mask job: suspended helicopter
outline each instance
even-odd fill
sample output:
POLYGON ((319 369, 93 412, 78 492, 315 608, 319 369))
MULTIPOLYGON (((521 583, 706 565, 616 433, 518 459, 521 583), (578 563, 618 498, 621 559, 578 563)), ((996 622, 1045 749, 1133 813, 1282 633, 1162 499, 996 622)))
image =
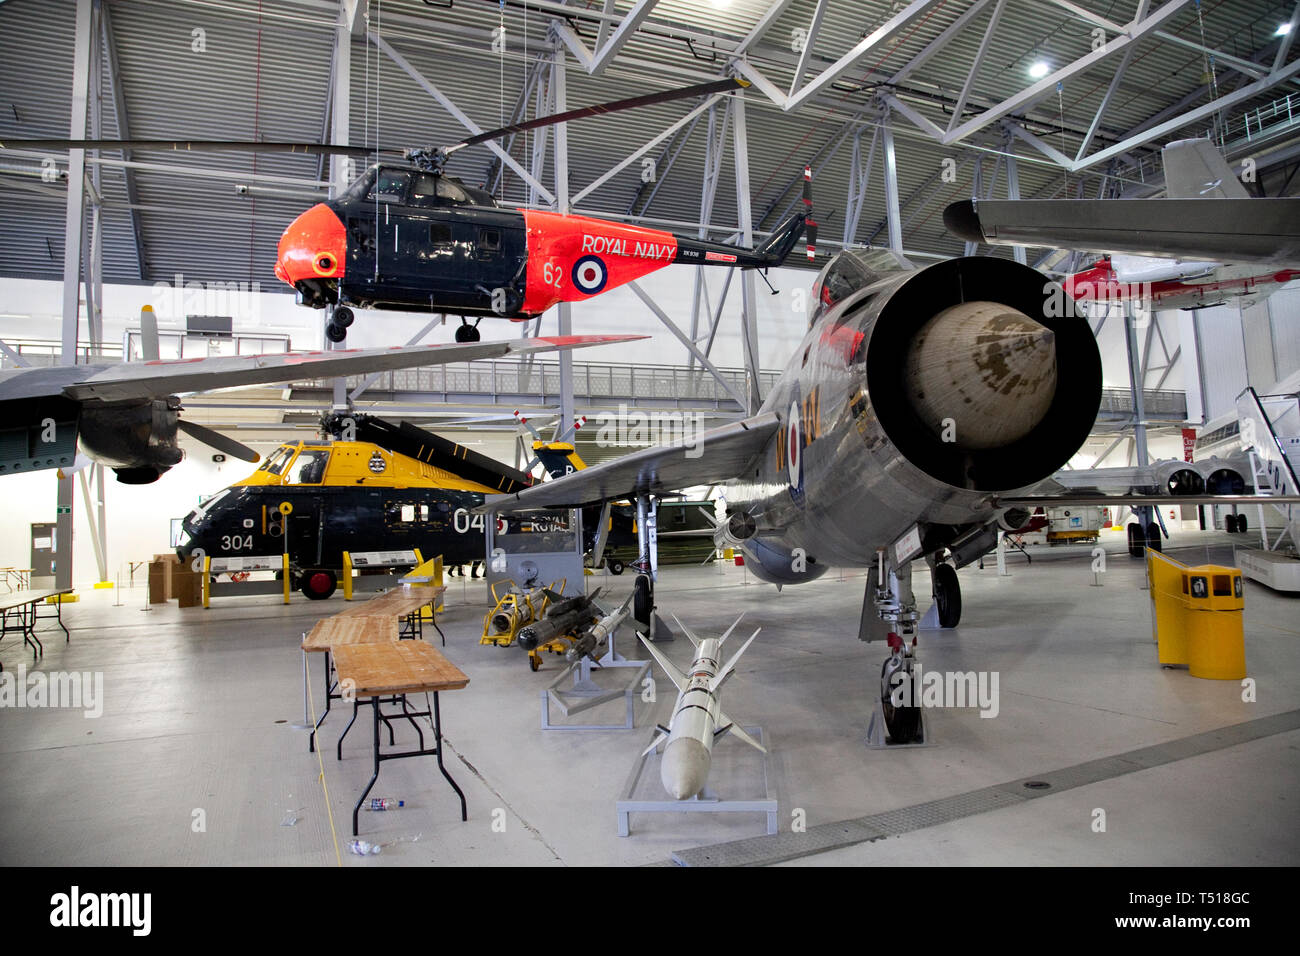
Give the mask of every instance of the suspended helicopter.
POLYGON ((477 321, 486 315, 526 322, 561 302, 581 302, 676 262, 761 270, 783 263, 807 225, 811 244, 815 227, 807 207, 791 216, 762 244, 752 249, 594 218, 536 210, 502 208, 489 193, 443 171, 449 159, 460 150, 508 135, 591 116, 691 97, 733 92, 751 85, 741 78, 728 78, 554 114, 480 133, 450 146, 393 150, 314 143, 153 140, 4 140, 1 148, 236 150, 364 157, 400 153, 402 162, 380 161, 367 168, 339 197, 312 206, 286 227, 278 246, 275 276, 296 290, 300 304, 317 309, 335 306, 324 333, 331 342, 342 342, 355 318, 353 308, 445 313, 463 317, 455 341, 479 341, 477 321))

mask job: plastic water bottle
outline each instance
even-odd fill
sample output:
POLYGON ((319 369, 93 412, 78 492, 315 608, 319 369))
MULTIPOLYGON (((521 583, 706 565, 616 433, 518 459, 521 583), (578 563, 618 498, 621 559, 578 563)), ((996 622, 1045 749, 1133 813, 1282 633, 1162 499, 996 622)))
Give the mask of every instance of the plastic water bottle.
POLYGON ((362 856, 379 854, 383 848, 379 845, 375 845, 363 840, 354 840, 348 844, 349 851, 356 855, 362 856))
POLYGON ((365 805, 364 809, 368 811, 384 811, 396 809, 404 806, 404 800, 399 800, 392 798, 373 798, 365 805))

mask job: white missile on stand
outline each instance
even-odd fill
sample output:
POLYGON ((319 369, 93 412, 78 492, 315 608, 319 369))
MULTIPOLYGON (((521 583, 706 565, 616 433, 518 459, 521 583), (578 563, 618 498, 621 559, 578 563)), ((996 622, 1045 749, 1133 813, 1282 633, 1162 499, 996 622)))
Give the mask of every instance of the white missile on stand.
POLYGON ((737 652, 720 669, 719 664, 722 646, 740 622, 740 617, 721 637, 700 640, 678 620, 678 625, 696 647, 696 655, 687 673, 683 674, 657 647, 640 634, 639 638, 680 691, 668 727, 659 726, 660 732, 642 754, 646 756, 666 740, 661 766, 661 779, 665 788, 675 799, 682 800, 695 796, 705 785, 710 769, 713 744, 718 737, 730 733, 764 753, 766 749, 738 726, 721 710, 719 692, 722 685, 734 671, 737 662, 762 628, 757 629, 737 652))

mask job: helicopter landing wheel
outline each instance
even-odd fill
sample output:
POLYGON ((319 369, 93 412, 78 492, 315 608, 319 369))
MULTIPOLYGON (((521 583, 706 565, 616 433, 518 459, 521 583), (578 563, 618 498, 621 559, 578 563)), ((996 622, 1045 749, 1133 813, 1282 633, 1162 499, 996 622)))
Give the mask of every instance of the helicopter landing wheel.
POLYGON ((345 328, 338 326, 334 322, 326 323, 325 330, 325 335, 328 340, 333 343, 342 343, 346 338, 347 333, 345 328))
POLYGON ((470 326, 466 321, 462 320, 462 325, 455 330, 455 341, 459 343, 467 343, 480 341, 480 335, 477 325, 470 326))
POLYGON ((355 314, 351 308, 345 306, 336 308, 334 312, 332 320, 333 324, 342 329, 347 329, 352 325, 355 318, 355 314))

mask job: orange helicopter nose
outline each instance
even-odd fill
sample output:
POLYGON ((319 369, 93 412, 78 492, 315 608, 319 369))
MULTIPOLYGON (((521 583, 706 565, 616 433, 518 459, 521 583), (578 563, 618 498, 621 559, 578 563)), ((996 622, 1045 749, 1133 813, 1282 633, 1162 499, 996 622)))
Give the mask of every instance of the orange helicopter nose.
POLYGON ((302 280, 340 278, 344 275, 346 256, 346 233, 344 225, 333 211, 325 203, 319 203, 303 213, 286 228, 280 239, 275 274, 280 279, 293 287, 302 280))

